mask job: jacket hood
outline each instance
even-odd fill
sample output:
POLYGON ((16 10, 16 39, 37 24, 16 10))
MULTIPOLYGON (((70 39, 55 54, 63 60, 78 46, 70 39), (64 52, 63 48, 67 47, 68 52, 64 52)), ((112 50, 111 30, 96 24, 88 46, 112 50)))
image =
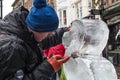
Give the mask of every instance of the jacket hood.
POLYGON ((23 40, 24 39, 25 40, 29 40, 30 36, 31 36, 29 32, 25 23, 25 20, 29 12, 29 11, 22 6, 18 8, 19 9, 14 10, 10 13, 4 17, 4 19, 0 21, 0 26, 1 24, 0 31, 0 32, 6 34, 10 35, 14 35, 22 39, 23 40))

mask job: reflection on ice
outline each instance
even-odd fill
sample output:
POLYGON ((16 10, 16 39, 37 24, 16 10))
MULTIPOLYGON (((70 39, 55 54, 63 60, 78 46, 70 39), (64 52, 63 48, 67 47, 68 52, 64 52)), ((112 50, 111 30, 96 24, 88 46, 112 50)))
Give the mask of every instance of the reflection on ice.
POLYGON ((81 51, 82 54, 85 54, 83 53, 87 54, 91 54, 98 55, 99 56, 102 52, 107 43, 109 32, 107 25, 102 21, 100 20, 83 20, 81 21, 85 24, 83 25, 87 27, 87 33, 85 38, 86 42, 85 40, 86 43, 81 51))
POLYGON ((64 34, 63 37, 63 43, 66 48, 66 54, 64 55, 72 56, 68 62, 64 64, 65 75, 66 75, 67 80, 117 80, 117 76, 114 67, 111 62, 110 62, 106 59, 101 56, 101 54, 107 43, 109 32, 109 31, 106 24, 101 20, 76 20, 72 22, 72 27, 71 31, 64 34))
MULTIPOLYGON (((72 23, 72 25, 71 30, 65 33, 64 32, 63 39, 63 44, 65 47, 66 48, 70 48, 72 51, 73 52, 77 51, 83 46, 84 42, 84 37, 86 33, 86 32, 85 28, 86 29, 83 25, 83 23, 78 20, 74 20, 76 21, 72 23), (72 44, 72 45, 71 46, 71 44, 72 44), (74 47, 74 48, 73 49, 73 47, 74 47)), ((70 56, 72 54, 69 53, 69 49, 66 51, 68 51, 68 55, 67 53, 65 54, 70 56)))

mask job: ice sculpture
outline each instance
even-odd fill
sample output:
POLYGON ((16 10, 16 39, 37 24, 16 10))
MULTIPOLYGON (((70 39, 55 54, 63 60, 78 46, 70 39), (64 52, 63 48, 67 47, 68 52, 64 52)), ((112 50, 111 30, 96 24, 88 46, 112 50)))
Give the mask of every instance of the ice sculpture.
POLYGON ((77 57, 76 58, 72 58, 72 56, 68 62, 64 64, 65 75, 66 75, 67 80, 117 80, 117 76, 114 67, 111 62, 110 62, 106 59, 101 56, 101 54, 107 43, 109 32, 109 31, 106 24, 101 20, 89 20, 83 19, 85 20, 76 20, 72 22, 72 26, 71 31, 64 34, 63 37, 63 45, 64 45, 66 49, 66 54, 64 54, 69 56, 73 55, 77 57))

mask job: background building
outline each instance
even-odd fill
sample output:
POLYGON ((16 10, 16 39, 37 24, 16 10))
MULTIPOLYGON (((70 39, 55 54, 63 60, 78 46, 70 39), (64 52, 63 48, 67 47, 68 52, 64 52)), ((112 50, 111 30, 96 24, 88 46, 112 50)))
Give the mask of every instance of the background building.
POLYGON ((24 5, 24 0, 15 0, 12 5, 13 9, 15 9, 23 5, 24 5))
POLYGON ((47 0, 48 4, 49 4, 54 7, 55 11, 57 9, 56 2, 56 0, 47 0))
POLYGON ((13 9, 15 9, 21 6, 23 6, 29 10, 32 5, 32 0, 15 0, 13 4, 12 5, 13 9))
POLYGON ((24 7, 28 9, 29 10, 32 5, 33 0, 24 0, 24 7))
MULTIPOLYGON (((23 6, 29 10, 32 5, 33 0, 15 0, 13 4, 12 5, 13 9, 15 9, 21 6, 23 6)), ((52 5, 56 10, 56 0, 47 0, 48 4, 52 5)))
MULTIPOLYGON (((58 26, 62 27, 69 26, 72 21, 76 19, 88 18, 92 16, 95 18, 100 18, 100 13, 98 14, 97 15, 90 12, 91 11, 94 9, 100 10, 98 9, 100 9, 101 1, 99 0, 57 0, 57 10, 59 17, 60 21, 60 25, 58 26)), ((95 11, 94 12, 95 14, 95 11)))
POLYGON ((119 68, 120 64, 120 36, 117 37, 117 39, 116 39, 116 35, 118 32, 119 30, 120 32, 120 0, 103 0, 103 6, 104 10, 102 14, 102 19, 108 24, 110 32, 109 39, 107 47, 106 51, 107 50, 106 56, 107 55, 106 57, 115 65, 119 79, 120 77, 120 66, 119 68))

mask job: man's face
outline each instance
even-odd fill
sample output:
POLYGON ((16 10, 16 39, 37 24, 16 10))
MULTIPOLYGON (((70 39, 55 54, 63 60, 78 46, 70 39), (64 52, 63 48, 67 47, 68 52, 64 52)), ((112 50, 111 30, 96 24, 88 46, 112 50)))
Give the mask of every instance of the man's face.
POLYGON ((41 41, 52 34, 53 32, 54 31, 50 32, 38 32, 32 31, 35 39, 38 43, 39 42, 41 41))

